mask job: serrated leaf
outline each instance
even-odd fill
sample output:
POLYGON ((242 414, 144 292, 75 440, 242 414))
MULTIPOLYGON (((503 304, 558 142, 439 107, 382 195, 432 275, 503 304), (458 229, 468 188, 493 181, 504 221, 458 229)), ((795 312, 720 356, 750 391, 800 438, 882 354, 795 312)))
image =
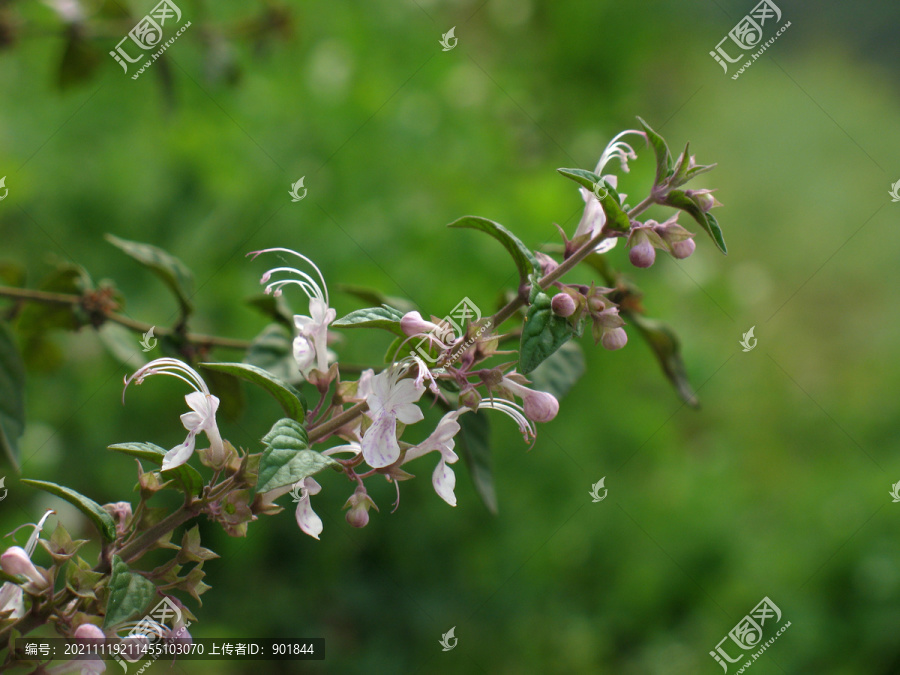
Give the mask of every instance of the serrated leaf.
POLYGON ((191 272, 182 261, 160 248, 149 244, 125 240, 107 233, 106 240, 156 274, 175 295, 179 302, 183 316, 189 315, 192 309, 191 298, 193 291, 193 277, 191 272))
POLYGON ((460 432, 458 437, 460 452, 465 462, 477 493, 486 507, 492 514, 497 515, 498 511, 498 504, 493 477, 490 444, 490 425, 487 415, 476 413, 466 413, 458 417, 460 432))
POLYGON ((536 296, 534 301, 529 307, 522 330, 518 371, 523 374, 527 374, 534 370, 544 361, 577 333, 577 329, 571 325, 567 319, 553 314, 551 307, 551 298, 545 293, 541 292, 536 296))
POLYGON ((277 323, 267 325, 260 334, 254 338, 244 357, 243 362, 266 370, 276 378, 293 385, 301 384, 304 379, 298 368, 297 363, 293 356, 291 332, 283 326, 277 323))
POLYGON ((467 228, 481 231, 498 240, 511 255, 517 267, 521 282, 536 270, 540 271, 541 267, 534 254, 527 246, 506 228, 498 223, 485 218, 474 216, 464 216, 449 224, 448 227, 455 228, 467 228))
POLYGON ((256 384, 264 389, 276 399, 288 415, 294 419, 302 421, 305 417, 306 407, 302 394, 290 384, 276 377, 267 371, 250 364, 242 363, 201 363, 204 368, 223 372, 256 384))
POLYGON ((400 321, 405 314, 390 306, 384 305, 380 307, 367 308, 353 311, 332 323, 331 326, 337 328, 379 328, 384 329, 404 338, 406 337, 400 326, 400 321))
POLYGON ((584 374, 586 369, 584 354, 580 345, 574 341, 569 341, 564 344, 532 372, 528 376, 532 383, 531 388, 553 394, 558 399, 562 399, 584 374))
POLYGON ((644 317, 638 314, 623 312, 624 317, 628 323, 635 326, 647 342, 657 359, 666 377, 674 386, 679 397, 688 405, 695 408, 699 408, 699 401, 687 377, 686 370, 680 352, 680 343, 673 330, 664 323, 644 317))
POLYGON ((20 479, 21 483, 46 491, 69 502, 75 506, 90 519, 107 541, 114 541, 116 534, 115 523, 113 519, 99 504, 87 497, 69 488, 51 482, 27 479, 20 479))
MULTIPOLYGON (((199 472, 193 467, 188 464, 183 464, 159 473, 164 480, 172 479, 187 493, 194 495, 199 495, 204 484, 204 480, 199 472)), ((134 442, 109 445, 108 449, 147 461, 161 467, 166 452, 164 448, 148 442, 134 442)))
POLYGON ((656 177, 655 184, 658 185, 672 172, 673 166, 673 160, 666 141, 657 133, 641 118, 637 118, 647 136, 649 143, 653 147, 656 158, 656 177))
POLYGON ((11 330, 6 323, 0 323, 0 446, 13 467, 18 471, 18 443, 25 427, 25 405, 24 401, 25 385, 25 367, 11 330))
POLYGON ((630 230, 630 218, 622 208, 620 196, 614 188, 600 176, 593 172, 581 169, 565 168, 558 168, 557 172, 592 192, 598 183, 604 185, 604 196, 598 197, 606 217, 606 224, 604 228, 626 233, 630 230))
POLYGON ((109 583, 109 595, 106 610, 106 614, 103 625, 104 629, 118 625, 142 615, 148 608, 156 593, 156 587, 150 580, 129 570, 128 565, 117 555, 113 555, 111 575, 109 583))
POLYGON ((727 254, 727 249, 724 241, 722 232, 715 217, 710 212, 704 212, 698 203, 684 191, 680 190, 670 190, 665 201, 666 204, 684 211, 691 215, 710 236, 719 249, 723 254, 727 254))
POLYGON ((278 420, 262 440, 266 447, 259 465, 259 478, 256 491, 261 493, 296 483, 330 466, 339 466, 337 462, 309 448, 306 430, 299 422, 289 419, 278 420))

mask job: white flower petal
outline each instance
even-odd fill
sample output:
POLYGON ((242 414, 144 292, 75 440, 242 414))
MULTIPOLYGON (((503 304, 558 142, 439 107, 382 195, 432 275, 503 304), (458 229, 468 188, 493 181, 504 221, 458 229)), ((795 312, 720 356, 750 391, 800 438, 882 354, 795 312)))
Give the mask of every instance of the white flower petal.
POLYGON ((455 474, 451 468, 447 466, 442 456, 433 474, 432 479, 435 490, 438 495, 451 506, 456 506, 457 502, 454 491, 456 481, 455 474))
POLYGON ((167 470, 181 465, 187 462, 190 457, 193 453, 195 448, 195 438, 197 432, 191 431, 188 435, 184 443, 177 446, 168 451, 163 459, 162 466, 162 470, 167 470))
POLYGON ((321 519, 313 510, 311 506, 309 496, 300 499, 297 506, 295 515, 298 525, 302 531, 311 536, 318 539, 324 528, 321 519))
POLYGON ((396 437, 396 417, 383 411, 365 433, 361 443, 362 454, 366 462, 373 468, 380 468, 388 466, 396 462, 400 455, 400 450, 396 437))

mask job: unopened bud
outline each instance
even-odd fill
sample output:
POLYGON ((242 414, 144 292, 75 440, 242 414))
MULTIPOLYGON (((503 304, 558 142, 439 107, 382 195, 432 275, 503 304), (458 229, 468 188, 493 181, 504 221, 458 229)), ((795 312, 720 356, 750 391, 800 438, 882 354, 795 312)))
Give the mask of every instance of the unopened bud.
POLYGON ((615 328, 604 331, 604 332, 601 338, 601 343, 604 348, 608 350, 617 350, 623 348, 627 342, 627 334, 623 328, 615 328))
POLYGON ((74 638, 77 640, 88 640, 86 641, 103 640, 105 637, 104 632, 98 627, 90 623, 83 623, 77 627, 74 633, 74 638))
POLYGON ((412 311, 407 313, 401 318, 400 323, 401 328, 405 335, 411 337, 416 335, 429 333, 436 328, 435 324, 422 318, 421 314, 417 311, 412 311))
POLYGON ((369 520, 368 510, 372 507, 378 508, 368 495, 364 487, 359 486, 345 503, 344 507, 349 509, 345 516, 348 523, 353 527, 362 528, 368 524, 369 520))
POLYGON ((695 251, 696 245, 693 239, 687 239, 672 243, 671 248, 673 257, 680 259, 684 259, 690 256, 695 251))
POLYGON ((553 297, 551 303, 551 308, 554 314, 563 317, 570 317, 575 311, 577 306, 575 301, 568 293, 560 292, 553 297))
POLYGON ((0 566, 5 573, 12 575, 20 575, 24 576, 34 583, 36 586, 43 587, 47 586, 47 580, 35 566, 31 561, 25 550, 18 546, 13 546, 6 550, 0 557, 0 566))
POLYGON ((651 243, 645 239, 631 248, 629 252, 629 259, 632 264, 639 268, 648 268, 653 265, 656 256, 655 249, 651 243))

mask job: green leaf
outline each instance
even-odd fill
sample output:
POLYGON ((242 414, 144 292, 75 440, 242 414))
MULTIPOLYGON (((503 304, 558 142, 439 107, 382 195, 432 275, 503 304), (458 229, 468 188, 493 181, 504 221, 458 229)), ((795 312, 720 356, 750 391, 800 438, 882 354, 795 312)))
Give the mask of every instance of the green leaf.
POLYGON ((25 385, 25 367, 11 331, 6 323, 0 323, 0 446, 14 468, 18 471, 18 440, 24 431, 25 421, 25 405, 24 401, 25 385))
POLYGON ((208 368, 201 365, 200 372, 209 386, 210 390, 220 399, 220 410, 225 419, 233 421, 240 417, 245 407, 245 397, 239 379, 233 375, 208 368))
POLYGON ((400 321, 405 313, 387 305, 356 310, 333 322, 331 326, 337 328, 379 328, 387 330, 401 337, 406 337, 400 326, 400 321))
POLYGON ((189 315, 192 309, 191 298, 193 291, 193 277, 191 272, 182 261, 163 250, 149 244, 125 240, 107 233, 106 240, 156 274, 177 297, 183 315, 189 315))
MULTIPOLYGON (((163 480, 173 479, 186 494, 199 495, 202 489, 204 481, 200 473, 193 467, 188 464, 184 464, 161 472, 163 480)), ((133 442, 110 445, 108 449, 112 450, 153 463, 158 466, 162 466, 163 459, 167 451, 163 448, 154 444, 146 442, 133 442)))
POLYGON ((277 378, 267 371, 252 365, 243 363, 202 363, 201 366, 208 369, 227 373, 260 386, 276 399, 288 415, 297 420, 304 420, 306 409, 305 401, 301 393, 292 385, 277 378))
POLYGON ((266 294, 262 293, 251 297, 246 300, 247 304, 286 327, 291 332, 294 328, 294 324, 293 315, 283 295, 266 294))
POLYGON ((522 330, 518 371, 523 374, 527 374, 534 370, 545 360, 577 333, 577 329, 571 325, 567 319, 553 314, 551 307, 551 297, 545 293, 541 292, 536 297, 533 303, 528 310, 522 330))
POLYGON ((666 198, 665 203, 670 206, 677 208, 686 212, 693 217, 710 236, 723 254, 727 254, 727 249, 724 241, 722 232, 715 217, 710 212, 704 212, 695 199, 687 195, 685 191, 679 190, 670 190, 666 198))
POLYGON ((343 284, 337 284, 336 289, 344 293, 354 296, 371 305, 387 305, 395 308, 404 313, 416 310, 415 304, 405 298, 394 296, 388 296, 377 290, 362 286, 343 284))
POLYGON ((477 493, 486 507, 492 514, 497 515, 498 511, 498 504, 493 477, 490 444, 490 427, 487 415, 476 413, 466 413, 459 416, 460 432, 458 437, 461 454, 465 462, 477 493))
POLYGON ((329 466, 339 467, 337 462, 309 448, 306 430, 299 422, 289 419, 280 419, 261 441, 267 446, 260 461, 257 494, 297 483, 329 466))
POLYGON ((277 323, 267 325, 260 334, 254 338, 242 361, 267 371, 273 376, 290 384, 295 385, 302 383, 304 379, 298 368, 297 363, 293 356, 291 333, 283 326, 277 323))
POLYGON ((112 357, 133 371, 146 364, 147 360, 134 333, 123 326, 114 323, 106 322, 97 330, 97 334, 104 346, 112 357))
POLYGON ((46 491, 71 503, 86 515, 93 523, 101 534, 109 541, 114 541, 116 534, 115 523, 112 517, 98 504, 92 500, 69 488, 53 483, 39 480, 21 479, 21 483, 46 491))
POLYGON ((16 287, 24 287, 26 279, 26 271, 24 266, 18 263, 9 261, 0 261, 0 280, 4 285, 16 287))
MULTIPOLYGON (((43 333, 54 329, 77 330, 82 324, 75 305, 29 303, 23 309, 18 319, 17 328, 26 337, 36 336, 43 337, 43 333)), ((42 280, 37 289, 44 291, 79 296, 93 287, 91 281, 84 269, 79 266, 67 263, 63 263, 42 280)))
POLYGON ((603 185, 603 197, 598 197, 606 217, 606 224, 604 228, 626 233, 630 230, 630 218, 621 206, 621 198, 614 188, 595 173, 580 169, 560 168, 556 170, 563 176, 572 180, 593 193, 597 183, 603 185))
POLYGON ((467 228, 482 231, 499 241, 514 259, 521 281, 523 281, 536 270, 542 269, 540 265, 532 251, 505 227, 495 222, 485 218, 474 216, 464 216, 449 224, 448 227, 455 228, 467 228))
POLYGON ((558 399, 563 398, 579 379, 584 375, 586 368, 583 350, 577 342, 569 341, 564 344, 532 372, 528 376, 532 383, 532 388, 551 393, 558 399))
POLYGON ((94 41, 85 37, 84 31, 76 30, 67 30, 66 35, 66 43, 58 73, 58 82, 60 89, 64 90, 92 79, 103 60, 102 52, 95 46, 94 41))
POLYGON ((635 326, 647 342, 657 359, 666 377, 674 386, 680 398, 688 405, 694 408, 699 408, 699 401, 687 377, 686 370, 680 352, 680 343, 672 329, 664 323, 629 312, 622 312, 627 322, 635 326))
POLYGON ((647 136, 649 143, 653 147, 657 163, 655 184, 659 185, 663 179, 670 175, 673 169, 673 160, 666 141, 658 134, 641 118, 637 118, 647 136))
POLYGON ((130 571, 128 565, 117 555, 113 555, 111 575, 109 583, 109 594, 103 626, 106 629, 137 618, 147 610, 156 593, 156 586, 148 579, 139 574, 130 571))

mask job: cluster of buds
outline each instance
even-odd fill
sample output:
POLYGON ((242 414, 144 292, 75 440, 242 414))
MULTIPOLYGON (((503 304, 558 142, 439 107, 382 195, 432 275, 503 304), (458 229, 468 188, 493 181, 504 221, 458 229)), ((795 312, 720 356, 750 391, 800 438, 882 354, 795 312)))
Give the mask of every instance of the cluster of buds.
POLYGON ((579 323, 586 314, 592 320, 592 334, 596 344, 601 344, 606 350, 619 350, 627 344, 627 335, 624 329, 625 323, 619 315, 619 307, 606 296, 615 289, 591 286, 558 284, 559 291, 551 299, 551 308, 555 315, 566 318, 574 324, 579 323))

